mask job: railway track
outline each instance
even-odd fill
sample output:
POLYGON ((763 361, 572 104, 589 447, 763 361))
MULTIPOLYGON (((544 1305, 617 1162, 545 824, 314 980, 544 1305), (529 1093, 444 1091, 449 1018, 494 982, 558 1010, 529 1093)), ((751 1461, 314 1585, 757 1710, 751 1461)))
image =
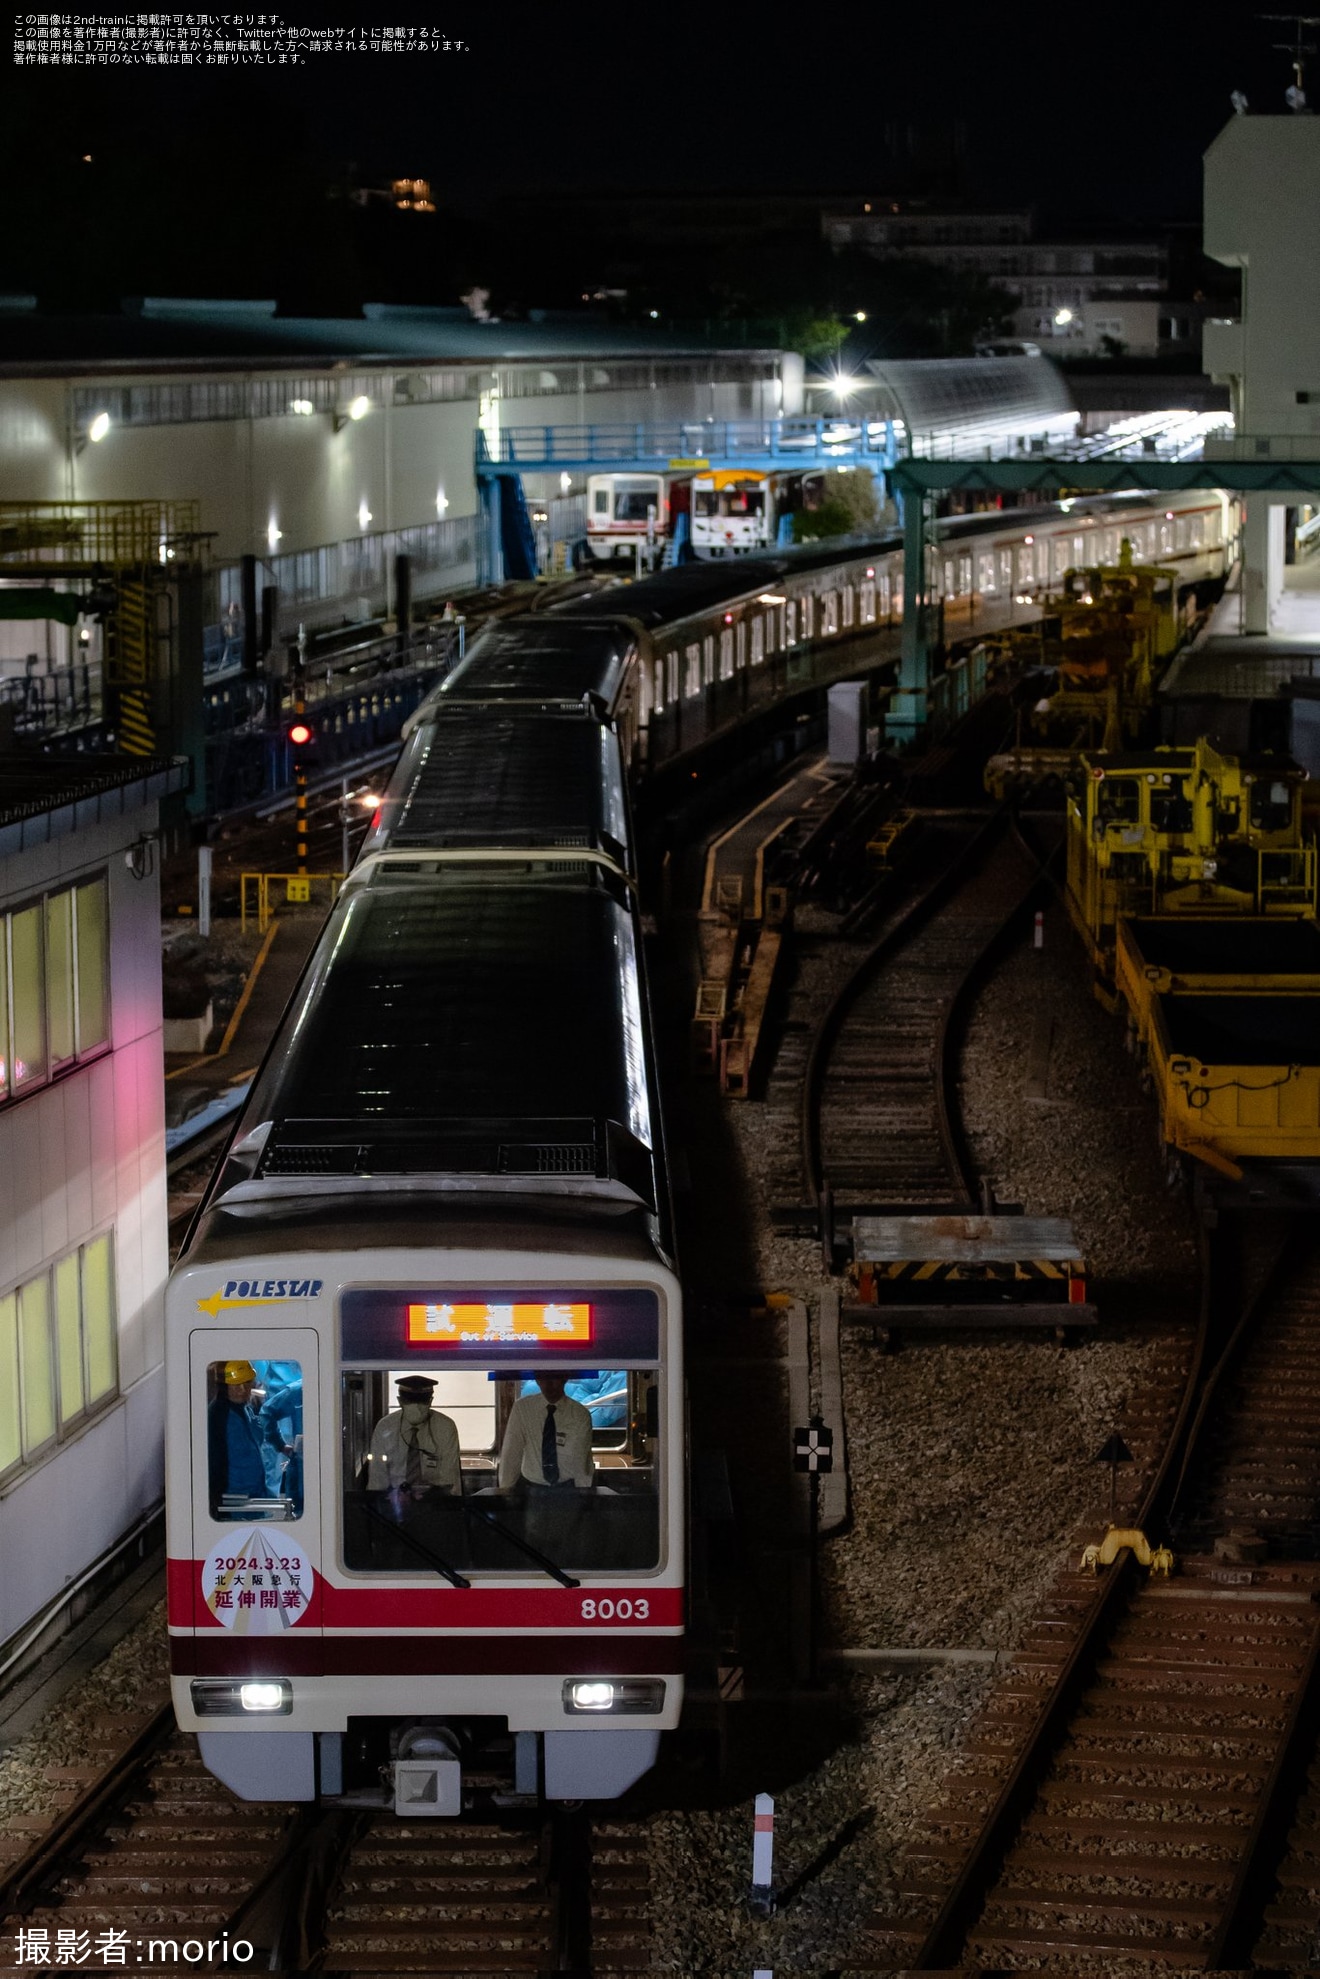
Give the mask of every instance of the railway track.
POLYGON ((110 1720, 101 1745, 64 1785, 69 1801, 17 1859, 0 1867, 0 1971, 26 1972, 34 1963, 93 1963, 144 1965, 165 1976, 246 1966, 377 1979, 384 1974, 548 1975, 567 1972, 606 1979, 650 1969, 649 1882, 645 1830, 608 1815, 594 1822, 579 1812, 407 1823, 389 1814, 242 1803, 202 1767, 194 1738, 176 1732, 169 1705, 124 1727, 110 1720), (256 1955, 225 1955, 234 1946, 256 1946, 256 1955))
MULTIPOLYGON (((838 1206, 879 1202, 978 1207, 978 1180, 962 1126, 957 1090, 957 1065, 963 1025, 973 994, 1006 935, 1041 883, 1040 861, 1002 811, 987 818, 933 827, 932 874, 921 892, 894 916, 841 982, 799 1053, 799 1143, 803 1183, 813 1203, 828 1189, 838 1206)), ((792 1053, 780 1073, 792 1075, 792 1053)))
POLYGON ((904 1857, 899 1917, 877 1922, 889 1969, 1041 1970, 1079 1975, 1256 1969, 1312 1973, 1320 1962, 1320 1797, 1314 1786, 1320 1703, 1320 1246, 1285 1258, 1210 1367, 1205 1322, 1163 1456, 1130 1497, 1130 1523, 1173 1534, 1179 1569, 1169 1580, 1145 1576, 1128 1550, 1099 1578, 1065 1573, 983 1714, 966 1755, 904 1857))

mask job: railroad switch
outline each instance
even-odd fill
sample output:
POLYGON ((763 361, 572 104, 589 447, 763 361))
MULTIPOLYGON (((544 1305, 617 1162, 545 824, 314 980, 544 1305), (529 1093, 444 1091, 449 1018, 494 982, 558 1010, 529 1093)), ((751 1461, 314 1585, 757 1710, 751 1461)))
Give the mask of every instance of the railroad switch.
POLYGON ((1101 1566, 1108 1567, 1114 1563, 1124 1548, 1130 1549, 1140 1564, 1155 1573, 1167 1577, 1173 1568, 1173 1553, 1165 1546, 1151 1547, 1144 1534, 1138 1529, 1116 1527, 1111 1525, 1100 1544, 1091 1543, 1084 1550, 1081 1561, 1081 1570, 1097 1573, 1101 1566))

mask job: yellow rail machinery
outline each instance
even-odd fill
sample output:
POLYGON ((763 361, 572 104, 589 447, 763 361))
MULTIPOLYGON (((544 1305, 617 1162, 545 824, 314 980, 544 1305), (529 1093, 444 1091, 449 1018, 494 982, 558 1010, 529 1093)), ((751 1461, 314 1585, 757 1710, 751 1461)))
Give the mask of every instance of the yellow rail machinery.
POLYGON ((1316 847, 1302 821, 1301 795, 1306 773, 1282 756, 1224 757, 1202 739, 1189 748, 1081 754, 1068 783, 1068 907, 1096 966, 1098 992, 1110 1002, 1117 923, 1125 917, 1161 915, 1314 917, 1316 906, 1316 847))
POLYGON ((1276 994, 1162 993, 1150 998, 1146 1055, 1166 1146, 1239 1183, 1256 1170, 1256 1195, 1286 1195, 1269 1169, 1290 1171, 1297 1191, 1313 1201, 1320 1176, 1320 990, 1276 994))
POLYGON ((1297 995, 1320 998, 1320 928, 1314 919, 1257 916, 1208 918, 1174 915, 1123 920, 1118 924, 1115 960, 1115 986, 1127 1012, 1132 1042, 1140 1049, 1147 1047, 1161 997, 1211 994, 1235 997, 1297 995))
POLYGON ((1037 698, 1021 700, 1015 748, 992 758, 986 770, 986 785, 998 798, 1063 776, 1080 748, 1116 750, 1140 740, 1146 730, 1158 680, 1194 621, 1179 606, 1179 574, 1172 569, 1134 563, 1129 539, 1122 539, 1118 564, 1073 567, 1064 572, 1061 592, 1043 601, 1044 618, 1036 625, 1001 635, 996 644, 997 667, 1016 674, 1037 698))
POLYGON ((1157 679, 1185 635, 1178 608, 1178 574, 1170 569, 1135 564, 1128 539, 1123 538, 1118 565, 1074 568, 1064 573, 1062 595, 1055 606, 1060 626, 1056 650, 1058 686, 1039 713, 1039 725, 1056 735, 1071 727, 1085 743, 1112 749, 1139 738, 1150 709, 1157 679))

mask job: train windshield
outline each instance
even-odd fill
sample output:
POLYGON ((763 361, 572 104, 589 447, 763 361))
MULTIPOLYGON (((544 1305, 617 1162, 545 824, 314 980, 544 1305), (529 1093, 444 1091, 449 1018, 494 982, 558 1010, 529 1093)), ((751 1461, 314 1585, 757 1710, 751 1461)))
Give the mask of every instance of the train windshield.
POLYGON ((660 1564, 658 1369, 593 1367, 480 1365, 469 1356, 461 1367, 438 1362, 387 1370, 345 1368, 342 1375, 343 1523, 344 1565, 353 1572, 530 1574, 649 1570, 660 1564))
POLYGON ((696 515, 703 517, 742 517, 759 516, 765 513, 765 491, 763 487, 750 487, 733 485, 716 490, 706 489, 697 490, 694 497, 696 515))

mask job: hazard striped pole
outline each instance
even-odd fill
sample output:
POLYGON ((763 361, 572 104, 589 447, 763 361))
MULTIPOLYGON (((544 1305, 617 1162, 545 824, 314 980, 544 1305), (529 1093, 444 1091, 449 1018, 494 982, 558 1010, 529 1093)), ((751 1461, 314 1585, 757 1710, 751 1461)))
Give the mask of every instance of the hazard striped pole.
MULTIPOLYGON (((307 812, 306 769, 302 746, 295 747, 296 834, 296 855, 297 871, 300 877, 307 874, 307 812)), ((305 714, 304 685, 304 674, 301 664, 296 669, 293 686, 295 725, 294 735, 296 743, 304 740, 302 718, 305 714)))
POLYGON ((762 1793, 756 1796, 755 1805, 752 1877, 750 1907, 754 1914, 767 1917, 774 1913, 773 1889, 774 1800, 772 1796, 762 1793))

